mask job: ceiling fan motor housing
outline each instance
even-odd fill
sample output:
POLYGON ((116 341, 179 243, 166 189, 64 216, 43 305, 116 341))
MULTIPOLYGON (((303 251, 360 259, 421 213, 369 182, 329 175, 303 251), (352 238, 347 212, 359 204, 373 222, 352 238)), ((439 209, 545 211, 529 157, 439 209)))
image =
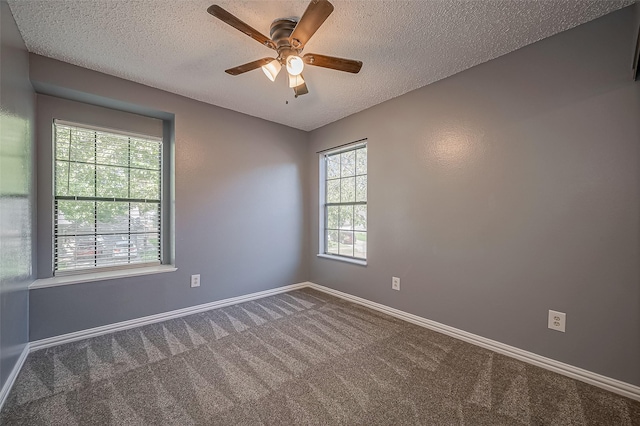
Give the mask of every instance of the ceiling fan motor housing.
POLYGON ((290 36, 298 22, 298 18, 280 18, 272 22, 270 29, 270 35, 273 42, 275 43, 278 54, 278 60, 283 63, 289 55, 299 55, 301 49, 293 47, 290 40, 290 36))

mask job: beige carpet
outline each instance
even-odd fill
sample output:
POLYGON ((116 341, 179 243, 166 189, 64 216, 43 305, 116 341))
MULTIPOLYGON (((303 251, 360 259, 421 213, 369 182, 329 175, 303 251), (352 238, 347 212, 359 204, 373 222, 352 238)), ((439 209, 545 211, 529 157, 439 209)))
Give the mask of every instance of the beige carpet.
POLYGON ((2 425, 232 425, 357 424, 414 425, 640 425, 640 403, 628 399, 344 301, 309 289, 305 289, 30 353, 0 416, 2 425))

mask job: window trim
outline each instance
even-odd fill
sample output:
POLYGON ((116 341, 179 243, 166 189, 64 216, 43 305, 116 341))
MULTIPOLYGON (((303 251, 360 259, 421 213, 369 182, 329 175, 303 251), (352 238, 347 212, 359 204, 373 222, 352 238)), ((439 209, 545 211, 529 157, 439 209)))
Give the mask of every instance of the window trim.
MULTIPOLYGON (((346 152, 364 147, 368 147, 368 139, 364 138, 359 140, 317 152, 318 156, 319 174, 319 181, 318 185, 319 193, 319 215, 318 228, 319 244, 317 257, 345 262, 362 266, 367 266, 369 253, 367 244, 367 258, 363 259, 344 255, 332 254, 326 252, 325 241, 326 219, 325 211, 326 199, 326 160, 327 156, 338 153, 346 152)), ((367 177, 368 175, 368 155, 367 157, 367 177)), ((365 205, 368 205, 368 193, 365 205)), ((367 234, 368 232, 368 219, 367 221, 367 234)))
POLYGON ((107 280, 142 276, 177 271, 176 267, 172 265, 159 265, 151 266, 147 265, 142 267, 128 268, 113 270, 92 271, 80 273, 61 275, 57 275, 53 277, 36 279, 29 286, 30 290, 35 289, 93 282, 107 280))
MULTIPOLYGON (((159 137, 143 133, 139 133, 54 118, 51 123, 51 146, 52 150, 51 165, 51 178, 52 188, 51 196, 52 210, 51 259, 51 277, 38 279, 31 284, 29 288, 37 288, 104 280, 109 279, 143 275, 165 272, 171 272, 177 270, 173 265, 166 262, 165 243, 165 234, 166 230, 164 221, 166 217, 165 180, 167 175, 166 164, 167 153, 165 129, 163 124, 163 136, 159 137), (108 133, 133 138, 149 140, 160 144, 160 198, 158 203, 160 210, 159 221, 159 259, 155 261, 76 269, 60 271, 56 270, 55 245, 56 238, 55 231, 56 199, 56 125, 75 127, 90 131, 108 133)), ((101 197, 88 197, 69 196, 64 198, 72 199, 91 198, 99 201, 101 197)))
POLYGON ((328 259, 335 260, 362 266, 367 266, 367 260, 362 259, 358 258, 353 258, 345 256, 336 255, 323 253, 318 253, 316 256, 319 258, 323 258, 328 259))

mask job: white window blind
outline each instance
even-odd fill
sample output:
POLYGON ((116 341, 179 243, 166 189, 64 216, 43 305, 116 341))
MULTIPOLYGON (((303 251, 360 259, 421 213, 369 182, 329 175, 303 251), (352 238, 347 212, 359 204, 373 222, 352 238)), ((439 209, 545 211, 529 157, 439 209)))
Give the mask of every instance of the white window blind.
POLYGON ((124 133, 64 122, 56 120, 54 124, 54 245, 54 274, 72 273, 98 269, 156 265, 161 263, 162 230, 162 139, 124 133))

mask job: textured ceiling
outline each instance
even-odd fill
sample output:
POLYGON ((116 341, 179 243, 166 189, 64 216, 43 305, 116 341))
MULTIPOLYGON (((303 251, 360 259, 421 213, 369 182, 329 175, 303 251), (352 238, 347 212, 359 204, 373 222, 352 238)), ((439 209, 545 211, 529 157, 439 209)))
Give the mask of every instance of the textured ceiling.
MULTIPOLYGON (((364 61, 362 71, 357 75, 308 66, 303 71, 311 93, 295 99, 283 71, 272 84, 259 69, 233 78, 223 70, 276 53, 208 14, 206 10, 215 0, 135 0, 50 1, 8 0, 29 51, 300 129, 311 130, 517 49, 630 4, 633 0, 608 1, 604 0, 486 0, 365 1, 331 0, 336 9, 306 46, 304 51, 364 61)), ((272 20, 282 17, 300 16, 308 4, 307 0, 283 1, 256 1, 216 0, 218 4, 267 36, 272 20)))

